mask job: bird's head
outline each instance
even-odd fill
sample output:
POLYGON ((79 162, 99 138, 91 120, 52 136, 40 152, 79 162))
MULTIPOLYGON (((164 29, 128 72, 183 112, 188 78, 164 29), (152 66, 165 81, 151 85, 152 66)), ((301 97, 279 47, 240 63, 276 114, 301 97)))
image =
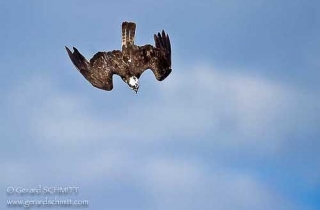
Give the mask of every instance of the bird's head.
POLYGON ((135 76, 131 76, 128 81, 127 84, 129 85, 130 89, 134 90, 136 94, 138 92, 139 86, 139 81, 137 77, 135 76))

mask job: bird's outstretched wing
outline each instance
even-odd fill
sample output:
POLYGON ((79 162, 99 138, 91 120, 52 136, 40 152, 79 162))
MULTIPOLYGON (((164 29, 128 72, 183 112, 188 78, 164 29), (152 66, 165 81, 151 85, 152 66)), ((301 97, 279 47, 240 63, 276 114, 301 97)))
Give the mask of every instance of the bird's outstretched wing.
POLYGON ((113 82, 112 77, 114 73, 120 76, 124 75, 126 70, 128 69, 128 65, 122 60, 122 56, 121 51, 101 52, 96 53, 90 61, 90 63, 75 47, 73 48, 74 52, 72 52, 69 48, 65 47, 72 62, 79 71, 94 87, 105 90, 109 91, 113 89, 113 82))
POLYGON ((172 71, 171 66, 171 46, 169 36, 163 30, 162 33, 155 34, 154 37, 155 43, 155 47, 151 45, 138 46, 138 50, 134 50, 132 66, 131 70, 134 75, 139 78, 144 71, 148 69, 151 69, 155 76, 157 80, 161 81, 165 79, 172 71))

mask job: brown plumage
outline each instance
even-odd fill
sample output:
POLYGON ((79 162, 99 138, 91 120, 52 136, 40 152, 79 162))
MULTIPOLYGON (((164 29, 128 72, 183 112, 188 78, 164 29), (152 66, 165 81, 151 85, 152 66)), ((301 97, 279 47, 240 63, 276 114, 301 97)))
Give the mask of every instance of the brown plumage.
POLYGON ((87 61, 85 57, 74 47, 72 53, 66 46, 66 49, 71 60, 82 75, 95 87, 109 91, 113 89, 113 83, 112 78, 114 74, 118 75, 128 84, 130 88, 137 92, 139 88, 139 79, 142 73, 147 69, 151 69, 158 81, 164 80, 171 72, 171 46, 169 36, 163 31, 160 33, 154 35, 155 47, 149 44, 142 46, 138 46, 134 44, 136 24, 129 22, 122 22, 122 50, 116 50, 108 52, 97 52, 90 61, 87 61))

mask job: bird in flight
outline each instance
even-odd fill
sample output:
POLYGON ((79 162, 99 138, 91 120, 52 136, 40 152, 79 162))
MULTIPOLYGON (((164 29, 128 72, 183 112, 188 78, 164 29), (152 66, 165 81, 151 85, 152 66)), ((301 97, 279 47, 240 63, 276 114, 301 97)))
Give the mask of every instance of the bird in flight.
POLYGON ((135 45, 134 41, 135 37, 136 24, 132 22, 122 22, 122 50, 115 50, 107 52, 97 52, 89 61, 73 46, 73 53, 67 46, 66 49, 68 54, 72 62, 81 74, 95 87, 104 90, 109 91, 113 89, 113 75, 115 74, 121 77, 124 82, 128 84, 129 88, 133 90, 137 93, 139 88, 139 79, 141 75, 145 70, 149 69, 154 73, 155 77, 158 81, 164 80, 171 72, 171 46, 169 36, 164 31, 154 34, 155 47, 149 44, 141 46, 135 45))

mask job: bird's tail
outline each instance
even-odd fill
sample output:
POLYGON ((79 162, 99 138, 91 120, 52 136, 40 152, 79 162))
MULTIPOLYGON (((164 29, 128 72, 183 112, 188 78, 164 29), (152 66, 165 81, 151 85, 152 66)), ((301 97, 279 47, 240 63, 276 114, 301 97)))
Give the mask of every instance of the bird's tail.
POLYGON ((122 25, 122 47, 128 47, 134 45, 134 41, 135 35, 136 24, 132 22, 123 22, 122 25))
POLYGON ((87 77, 90 71, 90 64, 84 56, 74 47, 73 48, 74 52, 72 53, 68 47, 65 47, 70 58, 72 62, 75 66, 80 72, 83 76, 87 77))

